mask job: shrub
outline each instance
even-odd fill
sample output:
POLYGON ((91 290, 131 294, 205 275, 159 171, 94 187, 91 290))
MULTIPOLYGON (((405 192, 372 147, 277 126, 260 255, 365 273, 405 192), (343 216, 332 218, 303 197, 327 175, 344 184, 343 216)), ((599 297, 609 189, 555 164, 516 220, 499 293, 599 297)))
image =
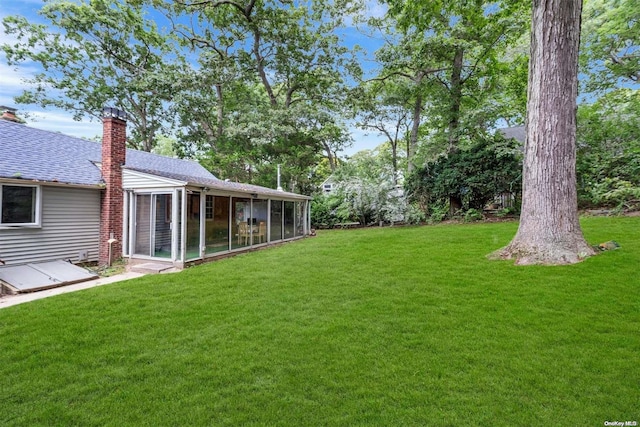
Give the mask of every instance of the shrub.
POLYGON ((426 221, 426 217, 425 212, 421 209, 419 205, 415 203, 408 203, 406 207, 404 217, 404 221, 409 224, 418 224, 422 223, 426 221))
POLYGON ((501 209, 496 213, 496 216, 500 217, 504 217, 512 215, 516 215, 520 213, 519 212, 517 208, 513 207, 509 207, 501 209))
POLYGON ((318 196, 313 199, 311 205, 311 222, 313 227, 318 228, 331 228, 337 223, 342 222, 343 210, 341 206, 344 200, 338 195, 331 194, 318 196))
POLYGON ((449 212, 449 207, 447 203, 435 203, 429 207, 429 214, 430 212, 429 218, 430 222, 440 222, 444 220, 449 212))
POLYGON ((485 218, 481 210, 471 208, 464 213, 464 221, 466 222, 470 222, 479 221, 485 218))
POLYGON ((640 187, 629 182, 618 178, 605 178, 599 183, 591 187, 591 200, 595 203, 602 206, 615 207, 621 209, 635 207, 640 204, 640 187))
MULTIPOLYGON (((497 195, 503 193, 519 193, 521 189, 521 175, 522 167, 517 143, 513 140, 506 140, 499 135, 492 138, 482 140, 467 149, 463 149, 429 162, 409 177, 406 187, 413 201, 419 202, 431 207, 445 204, 452 200, 461 201, 463 210, 462 215, 470 209, 481 211, 487 203, 497 195)), ((437 219, 443 210, 430 208, 433 219, 437 219)))

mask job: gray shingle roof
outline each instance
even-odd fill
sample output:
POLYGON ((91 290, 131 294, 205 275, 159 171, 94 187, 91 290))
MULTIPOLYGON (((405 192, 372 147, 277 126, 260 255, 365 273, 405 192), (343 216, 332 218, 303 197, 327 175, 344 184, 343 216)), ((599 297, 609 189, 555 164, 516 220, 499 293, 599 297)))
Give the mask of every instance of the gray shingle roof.
POLYGON ((525 126, 513 126, 515 127, 510 127, 498 129, 498 131, 502 133, 504 137, 508 139, 511 138, 515 139, 520 142, 524 143, 526 137, 526 133, 525 126))
POLYGON ((92 162, 99 162, 101 157, 101 146, 97 143, 71 137, 58 133, 31 128, 26 125, 0 119, 0 178, 20 178, 28 180, 47 181, 54 181, 64 183, 87 185, 97 185, 102 183, 100 171, 92 162))
MULTIPOLYGON (((46 182, 55 182, 79 185, 101 185, 103 182, 100 170, 95 164, 101 162, 101 147, 100 143, 69 136, 63 134, 34 128, 22 124, 0 119, 0 178, 16 178, 46 182)), ((293 193, 279 192, 275 190, 258 186, 224 181, 217 178, 195 161, 171 158, 137 150, 127 149, 125 168, 215 189, 237 192, 300 198, 308 198, 293 193)))
MULTIPOLYGON (((21 124, 0 119, 0 177, 34 180, 86 185, 99 185, 103 183, 100 171, 95 164, 101 162, 101 143, 34 128, 21 124)), ((143 168, 155 171, 159 174, 170 173, 181 173, 191 182, 201 179, 217 179, 197 162, 187 160, 175 159, 137 150, 127 149, 126 167, 143 168)))
POLYGON ((127 149, 126 158, 126 167, 133 169, 144 169, 156 171, 156 175, 164 176, 170 178, 170 175, 182 175, 187 182, 196 183, 202 180, 218 180, 215 176, 208 171, 196 161, 172 158, 142 151, 127 149))

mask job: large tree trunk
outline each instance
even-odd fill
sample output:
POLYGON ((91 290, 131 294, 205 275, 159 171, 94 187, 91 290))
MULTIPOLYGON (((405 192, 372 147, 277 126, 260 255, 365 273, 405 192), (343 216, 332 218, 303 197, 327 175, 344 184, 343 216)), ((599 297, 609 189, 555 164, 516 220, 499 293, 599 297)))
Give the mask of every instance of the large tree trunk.
POLYGON ((517 234, 509 245, 494 254, 504 258, 516 258, 516 264, 564 264, 575 263, 596 252, 585 240, 579 224, 577 208, 576 175, 576 110, 578 53, 580 29, 581 0, 534 0, 531 38, 525 152, 523 179, 522 213, 517 234))

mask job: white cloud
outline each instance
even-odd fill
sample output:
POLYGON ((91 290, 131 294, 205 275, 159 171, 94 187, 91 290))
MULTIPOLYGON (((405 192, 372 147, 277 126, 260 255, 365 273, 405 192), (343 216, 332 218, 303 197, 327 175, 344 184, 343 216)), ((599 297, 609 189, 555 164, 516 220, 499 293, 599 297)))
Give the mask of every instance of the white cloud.
MULTIPOLYGON (((39 8, 43 6, 44 4, 43 0, 19 0, 20 6, 23 7, 27 5, 34 5, 39 7, 39 8)), ((7 3, 9 2, 8 0, 7 3)))
POLYGON ((367 17, 380 18, 384 17, 388 9, 387 5, 379 3, 377 0, 367 0, 365 3, 365 13, 367 17))
POLYGON ((347 14, 343 15, 345 27, 359 27, 366 23, 367 20, 371 18, 380 18, 384 17, 388 9, 387 4, 382 4, 377 0, 365 0, 361 2, 362 8, 354 14, 347 14))
POLYGON ((4 63, 0 57, 0 99, 0 105, 16 108, 18 116, 26 119, 29 126, 42 129, 59 132, 69 135, 86 138, 90 138, 101 134, 101 123, 93 122, 86 120, 80 122, 72 120, 72 114, 63 110, 53 109, 43 110, 32 105, 26 105, 16 104, 14 97, 22 93, 22 91, 31 87, 25 80, 33 76, 39 69, 35 67, 23 66, 19 67, 9 66, 4 63))
POLYGON ((84 138, 91 138, 102 135, 102 124, 97 121, 92 122, 88 120, 78 121, 73 120, 71 113, 60 110, 42 111, 44 110, 24 110, 24 113, 29 113, 28 125, 35 128, 58 132, 68 135, 84 138))
POLYGON ((5 94, 17 94, 27 87, 27 84, 24 80, 32 77, 37 70, 36 68, 23 66, 21 67, 9 66, 4 63, 0 62, 0 75, 3 77, 0 80, 0 93, 5 94))
MULTIPOLYGON (((4 29, 4 25, 2 28, 3 28, 2 32, 0 32, 0 44, 8 44, 12 45, 18 42, 18 38, 14 35, 5 33, 4 29)), ((0 22, 3 18, 0 14, 0 22)))
POLYGON ((71 113, 63 110, 55 109, 44 110, 31 107, 23 107, 14 103, 13 98, 0 95, 0 105, 17 108, 17 116, 26 120, 26 124, 31 127, 61 133, 72 136, 89 139, 102 134, 102 126, 100 122, 87 119, 80 121, 73 120, 71 113))
MULTIPOLYGON (((8 65, 6 55, 0 50, 0 76, 3 76, 0 80, 0 98, 4 98, 16 96, 29 86, 24 80, 32 77, 40 68, 36 66, 33 62, 27 61, 19 65, 8 65)), ((6 44, 11 45, 19 43, 19 39, 14 34, 6 34, 4 31, 4 26, 0 25, 1 30, 0 33, 0 45, 6 44)), ((0 22, 3 18, 3 14, 0 12, 0 22)), ((5 103, 2 105, 10 105, 5 103)))
MULTIPOLYGON (((46 110, 30 105, 15 104, 14 97, 19 95, 26 89, 33 86, 25 81, 31 78, 42 69, 34 63, 25 63, 18 66, 7 66, 5 55, 0 53, 0 100, 0 104, 18 109, 17 113, 19 117, 26 119, 28 125, 37 128, 62 133, 73 136, 87 138, 92 138, 97 135, 101 135, 101 124, 87 120, 79 121, 74 121, 71 113, 57 109, 50 109, 46 110)), ((7 43, 11 44, 18 41, 15 36, 0 32, 0 44, 7 43)), ((29 3, 36 5, 42 5, 41 0, 34 0, 29 3)))

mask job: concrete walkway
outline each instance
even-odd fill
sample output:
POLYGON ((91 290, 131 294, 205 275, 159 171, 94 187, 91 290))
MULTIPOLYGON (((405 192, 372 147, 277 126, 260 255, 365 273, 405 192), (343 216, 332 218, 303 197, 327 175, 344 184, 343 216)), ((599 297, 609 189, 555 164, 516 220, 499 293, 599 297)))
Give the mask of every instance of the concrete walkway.
POLYGON ((46 290, 29 293, 13 295, 7 295, 0 297, 0 309, 7 307, 40 299, 52 296, 100 286, 112 283, 139 277, 143 276, 146 274, 135 272, 126 272, 120 274, 79 283, 50 289, 46 290))

